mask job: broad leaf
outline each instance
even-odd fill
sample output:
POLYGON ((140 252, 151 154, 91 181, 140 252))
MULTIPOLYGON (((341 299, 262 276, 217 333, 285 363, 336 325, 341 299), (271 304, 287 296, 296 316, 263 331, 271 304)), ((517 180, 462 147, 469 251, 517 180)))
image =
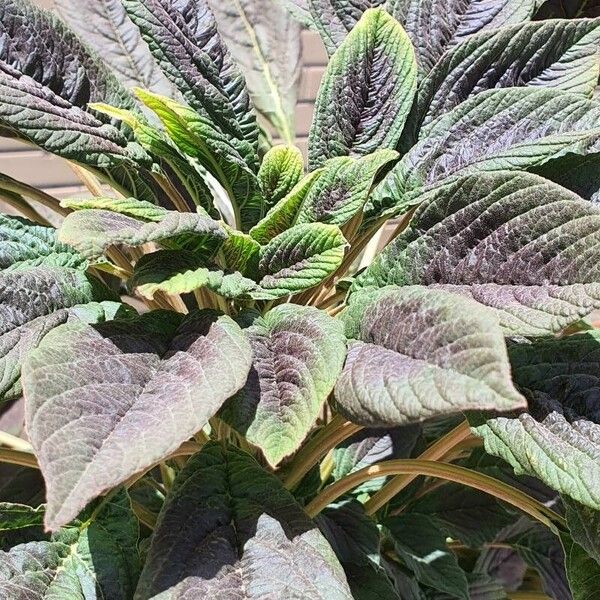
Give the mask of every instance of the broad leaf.
POLYGON ((562 498, 565 505, 567 522, 572 539, 576 542, 585 550, 587 554, 600 564, 600 512, 589 508, 578 503, 568 498, 562 498))
POLYGON ((177 87, 189 105, 204 119, 211 122, 216 130, 230 138, 231 142, 242 154, 256 152, 258 141, 258 130, 243 77, 228 52, 219 35, 214 17, 206 0, 185 0, 174 2, 170 0, 122 0, 131 19, 140 29, 142 35, 165 74, 177 87))
POLYGON ((278 479, 264 470, 248 455, 232 447, 224 448, 218 444, 209 444, 190 459, 176 480, 159 518, 136 595, 139 599, 159 596, 167 600, 186 598, 238 598, 242 600, 258 600, 262 598, 313 598, 317 600, 352 600, 341 568, 330 547, 312 522, 306 516, 291 494, 284 489, 278 479), (173 536, 173 531, 188 531, 186 536, 173 536))
POLYGON ((334 225, 318 223, 309 223, 295 226, 274 238, 265 246, 261 248, 259 266, 259 284, 262 290, 252 295, 257 299, 274 299, 305 290, 317 285, 334 272, 342 262, 347 243, 339 228, 334 225))
POLYGON ((423 119, 425 126, 439 116, 451 110, 468 98, 488 89, 518 86, 551 87, 591 97, 597 83, 600 70, 599 64, 600 20, 557 21, 529 23, 490 31, 471 37, 444 55, 420 86, 417 107, 418 120, 423 119))
POLYGON ((245 383, 251 360, 250 348, 238 325, 229 318, 210 311, 199 311, 181 321, 180 314, 158 312, 150 313, 136 320, 110 322, 93 327, 82 323, 67 324, 53 330, 29 356, 23 368, 27 429, 47 484, 48 504, 45 522, 47 527, 54 530, 68 522, 92 499, 122 483, 134 474, 147 469, 164 458, 205 425, 225 401, 245 383))
POLYGON ((232 273, 226 273, 214 265, 207 265, 206 261, 193 253, 182 250, 162 250, 144 255, 136 264, 133 275, 129 282, 130 286, 145 298, 152 299, 157 292, 163 292, 172 295, 189 293, 200 288, 205 287, 218 294, 227 298, 248 297, 250 293, 258 289, 257 284, 252 280, 245 277, 238 272, 232 273))
MULTIPOLYGON (((106 197, 96 196, 98 197, 80 198, 70 198, 61 201, 61 206, 75 211, 82 210, 95 209, 117 213, 139 220, 154 222, 160 222, 168 213, 167 209, 142 200, 138 200, 135 198, 122 198, 106 197)), ((64 247, 74 251, 71 247, 63 244, 64 247)))
POLYGON ((265 202, 266 207, 270 209, 289 194, 302 178, 304 170, 304 160, 301 152, 296 146, 276 145, 265 154, 258 173, 258 179, 265 202))
POLYGON ((255 277, 257 273, 261 247, 259 243, 249 235, 233 229, 223 224, 223 226, 227 233, 227 237, 220 248, 226 267, 233 271, 237 271, 249 277, 255 277))
POLYGON ((312 170, 323 165, 326 160, 338 156, 363 156, 380 149, 395 148, 400 136, 413 101, 416 88, 416 65, 412 46, 402 27, 383 10, 373 9, 367 11, 330 60, 323 78, 316 102, 315 113, 309 137, 309 163, 312 170))
POLYGON ((568 534, 563 532, 561 536, 565 557, 565 568, 570 587, 572 600, 597 600, 600 596, 599 592, 600 588, 600 564, 586 553, 582 547, 574 541, 568 534))
POLYGON ((36 508, 21 504, 16 504, 8 502, 0 502, 0 531, 3 532, 27 528, 34 526, 41 526, 43 523, 44 507, 40 506, 36 508))
POLYGON ((598 152, 600 148, 600 104, 577 95, 551 89, 533 88, 509 88, 483 92, 467 100, 448 113, 439 117, 421 130, 419 142, 394 168, 375 194, 374 207, 379 210, 398 204, 398 210, 403 209, 404 194, 419 187, 439 184, 449 176, 477 171, 524 170, 535 168, 570 153, 582 155, 598 152))
POLYGON ((66 21, 72 30, 101 56, 116 74, 126 88, 141 86, 155 92, 167 95, 173 94, 174 90, 159 68, 151 54, 147 45, 141 38, 139 31, 127 16, 121 0, 55 0, 56 7, 62 19, 66 21))
POLYGON ((296 451, 313 426, 342 369, 346 348, 342 325, 323 312, 311 307, 303 307, 289 304, 274 308, 245 331, 253 350, 253 364, 245 387, 228 402, 221 413, 221 417, 244 436, 246 440, 260 449, 270 465, 275 466, 292 453, 296 451))
POLYGON ((376 291, 367 291, 351 296, 349 307, 342 315, 350 342, 348 356, 344 370, 336 385, 335 394, 341 412, 352 421, 366 426, 393 426, 424 421, 429 418, 469 411, 509 411, 525 406, 525 401, 513 387, 502 333, 492 314, 472 301, 446 292, 416 286, 404 288, 389 287, 376 291))
POLYGON ((218 29, 234 59, 242 69, 245 77, 249 92, 256 110, 270 122, 280 136, 289 143, 293 141, 295 133, 294 122, 294 113, 301 68, 301 50, 300 27, 279 3, 268 0, 208 0, 217 21, 218 29))
POLYGON ((219 245, 225 237, 225 233, 218 223, 208 217, 192 213, 166 212, 160 221, 144 221, 122 214, 102 209, 90 209, 75 212, 67 216, 60 228, 58 234, 59 240, 73 247, 81 254, 90 259, 96 259, 102 256, 110 246, 117 244, 132 246, 139 246, 149 242, 160 242, 166 244, 173 244, 177 247, 186 246, 192 248, 212 248, 219 245))
POLYGON ((294 224, 301 206, 308 194, 310 190, 323 173, 323 169, 318 169, 310 173, 300 180, 288 194, 269 210, 265 217, 250 230, 249 234, 261 244, 266 244, 273 238, 289 229, 294 224))
POLYGON ((378 173, 384 166, 397 158, 399 154, 393 150, 383 149, 356 159, 351 157, 339 157, 328 160, 324 165, 321 175, 308 192, 299 210, 296 223, 317 222, 332 223, 341 226, 347 222, 362 209, 374 184, 375 179, 378 173))
POLYGON ((459 566, 455 555, 447 548, 445 536, 434 521, 423 515, 410 515, 393 516, 385 520, 384 524, 385 528, 393 540, 397 554, 405 563, 420 583, 449 594, 454 598, 469 600, 467 581, 465 573, 459 566))
POLYGON ((472 298, 493 309, 505 331, 527 335, 558 331, 600 306, 600 287, 597 270, 598 265, 600 214, 598 207, 553 183, 531 174, 501 172, 460 177, 415 195, 414 202, 420 204, 408 229, 388 246, 359 278, 355 286, 414 285, 442 286, 446 290, 472 298))
POLYGON ((131 509, 129 499, 124 491, 98 506, 96 512, 88 511, 75 521, 53 535, 49 541, 32 542, 16 545, 6 552, 0 552, 0 596, 13 599, 41 600, 53 598, 76 598, 97 597, 126 600, 132 597, 136 586, 140 565, 137 545, 139 533, 138 522, 131 509))
POLYGON ((600 510, 600 424, 597 402, 597 376, 600 357, 600 337, 595 333, 587 333, 562 339, 541 339, 532 344, 522 344, 511 349, 511 358, 515 380, 525 391, 529 401, 530 414, 525 413, 514 419, 502 418, 493 419, 473 430, 484 439, 486 450, 492 454, 504 458, 514 469, 517 474, 524 473, 536 476, 552 488, 594 510, 600 510))

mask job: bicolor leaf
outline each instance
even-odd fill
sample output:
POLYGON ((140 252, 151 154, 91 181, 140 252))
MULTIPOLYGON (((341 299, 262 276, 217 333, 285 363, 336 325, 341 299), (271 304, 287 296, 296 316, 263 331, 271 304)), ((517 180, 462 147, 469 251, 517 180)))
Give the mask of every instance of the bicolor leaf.
POLYGON ((267 209, 270 209, 289 194, 303 177, 304 169, 304 160, 301 152, 296 146, 276 145, 265 154, 258 173, 258 179, 267 209))
POLYGON ((251 362, 250 347, 238 325, 231 318, 209 311, 201 311, 182 318, 175 313, 156 312, 145 315, 136 320, 118 321, 92 326, 81 323, 71 323, 52 330, 25 361, 23 378, 27 429, 46 482, 48 502, 45 523, 49 529, 55 530, 71 520, 95 497, 123 483, 130 477, 162 460, 203 427, 225 400, 239 390, 245 382, 251 362))

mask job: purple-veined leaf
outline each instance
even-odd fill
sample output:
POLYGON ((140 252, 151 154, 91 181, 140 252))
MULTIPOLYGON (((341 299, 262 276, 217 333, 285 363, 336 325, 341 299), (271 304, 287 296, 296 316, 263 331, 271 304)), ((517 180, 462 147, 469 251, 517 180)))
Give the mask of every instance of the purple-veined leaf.
POLYGON ((287 304, 274 308, 245 331, 253 350, 253 364, 246 384, 236 396, 227 402, 220 414, 221 418, 245 436, 246 440, 260 449, 270 465, 275 466, 292 453, 297 450, 313 426, 342 369, 346 348, 342 324, 315 308, 287 304))
POLYGON ((475 95, 421 129, 418 142, 390 172, 384 181, 375 191, 368 209, 369 217, 373 218, 383 213, 400 214, 413 202, 411 195, 418 188, 440 184, 448 177, 481 171, 528 170, 554 164, 561 165, 558 160, 573 154, 584 155, 597 153, 600 149, 600 104, 579 95, 551 89, 523 87, 487 91, 475 95))
POLYGON ((415 201, 420 204, 408 229, 388 246, 359 278, 354 286, 417 285, 436 286, 474 299, 492 308, 507 332, 528 335, 558 331, 600 306, 600 287, 598 271, 600 247, 600 208, 569 191, 540 177, 525 173, 498 172, 476 174, 459 177, 416 194, 415 201))
POLYGON ((259 282, 260 290, 251 295, 256 299, 274 299, 309 289, 319 284, 335 271, 341 265, 347 246, 347 242, 337 225, 318 223, 308 223, 294 226, 275 237, 265 246, 261 247, 259 265, 259 282))
POLYGON ((531 343, 524 343, 512 347, 510 354, 515 382, 524 390, 529 402, 529 412, 512 419, 500 417, 473 428, 484 440, 486 451, 507 461, 519 475, 523 473, 535 476, 555 490, 594 510, 600 510, 600 414, 597 401, 598 389, 598 365, 600 361, 600 337, 595 331, 560 339, 540 339, 531 343))
POLYGON ((8 551, 0 552, 0 597, 18 600, 42 600, 52 598, 85 598, 89 593, 90 597, 110 598, 116 600, 128 600, 133 596, 140 570, 140 559, 137 546, 139 534, 138 522, 130 506, 130 500, 123 490, 97 507, 96 511, 89 510, 63 529, 53 534, 49 540, 37 541, 15 545, 8 551))
POLYGON ((341 314, 350 343, 346 364, 334 390, 339 409, 349 420, 366 426, 387 427, 424 421, 429 418, 469 411, 506 412, 526 407, 525 400, 513 386, 502 332, 491 311, 470 300, 444 291, 415 286, 400 288, 391 286, 380 290, 367 290, 351 295, 349 307, 341 314))
POLYGON ((425 126, 439 116, 449 111, 468 98, 488 89, 519 86, 548 87, 580 94, 590 98, 597 84, 600 70, 599 62, 600 20, 581 20, 572 20, 528 23, 485 32, 469 38, 446 53, 420 85, 416 110, 417 118, 411 119, 411 125, 417 131, 422 121, 425 126))
POLYGON ((359 22, 332 57, 325 72, 316 101, 314 117, 309 136, 309 163, 312 170, 323 165, 326 160, 339 156, 363 156, 382 149, 394 149, 399 139, 412 103, 416 88, 416 65, 412 46, 401 25, 383 10, 371 9, 364 13, 359 22))
POLYGON ((28 432, 46 482, 48 501, 45 523, 53 531, 73 519, 93 498, 111 489, 166 457, 205 425, 226 399, 240 389, 245 382, 251 362, 250 346, 239 327, 231 318, 208 311, 193 312, 182 321, 180 314, 159 312, 146 314, 136 320, 114 321, 92 327, 82 323, 67 324, 53 330, 28 357, 24 365, 23 384, 26 401, 26 420, 28 432))
POLYGON ((103 209, 90 209, 74 212, 66 217, 58 232, 59 240, 73 247, 86 258, 95 259, 100 258, 111 245, 120 244, 131 246, 139 246, 149 242, 161 242, 165 244, 173 244, 177 247, 204 248, 215 249, 227 237, 220 224, 209 217, 194 213, 165 212, 159 221, 143 221, 124 214, 103 209))
POLYGON ((216 19, 219 32, 232 55, 244 74, 250 96, 257 111, 268 120, 279 136, 288 143, 292 143, 295 136, 294 113, 301 70, 301 52, 300 25, 293 20, 284 7, 272 0, 208 0, 216 19))
POLYGON ((265 202, 266 209, 270 209, 289 194, 303 177, 304 169, 304 160, 301 152, 297 147, 289 145, 276 145, 265 154, 258 173, 258 179, 265 202))
POLYGON ((123 0, 125 8, 131 19, 139 28, 151 51, 165 74, 177 87, 191 108, 212 123, 217 131, 228 136, 232 144, 247 153, 248 165, 254 162, 258 141, 258 130, 244 79, 222 41, 217 29, 217 24, 206 0, 123 0))
POLYGON ((224 600, 258 600, 264 598, 302 598, 318 600, 352 600, 342 569, 330 546, 289 492, 285 490, 278 479, 264 470, 248 455, 237 449, 210 443, 191 458, 176 479, 159 518, 143 573, 136 594, 139 599, 157 597, 172 600, 188 597, 207 598, 218 597, 224 600), (174 536, 173 531, 188 531, 186 536, 174 536))

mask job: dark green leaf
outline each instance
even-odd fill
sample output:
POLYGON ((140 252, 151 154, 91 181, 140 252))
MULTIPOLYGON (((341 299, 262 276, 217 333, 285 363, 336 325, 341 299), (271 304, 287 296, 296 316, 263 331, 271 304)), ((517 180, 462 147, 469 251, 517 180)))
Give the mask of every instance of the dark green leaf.
POLYGON ((573 541, 573 539, 566 533, 561 533, 561 539, 565 555, 565 566, 572 595, 567 596, 573 600, 598 600, 600 597, 600 564, 587 554, 581 546, 573 541))
POLYGON ((567 522, 572 539, 583 548, 587 554, 600 564, 600 512, 589 508, 574 501, 566 497, 562 499, 565 505, 567 522))
POLYGON ((2 532, 42 525, 43 521, 44 510, 43 506, 36 508, 21 504, 17 504, 6 502, 0 502, 0 531, 2 532))
POLYGON ((227 398, 239 390, 245 382, 251 361, 250 347, 238 325, 231 318, 208 311, 200 311, 189 315, 181 323, 181 316, 174 313, 153 312, 134 320, 110 322, 93 327, 82 323, 70 323, 53 330, 29 356, 24 365, 23 383, 25 392, 27 429, 47 484, 48 506, 45 521, 47 528, 56 529, 68 522, 94 498, 122 483, 135 474, 162 460, 203 427, 227 398))
POLYGON ((139 598, 161 597, 167 600, 189 597, 200 598, 238 598, 242 600, 258 600, 262 598, 306 598, 328 600, 352 600, 342 569, 329 545, 290 494, 281 485, 278 479, 264 470, 248 455, 234 448, 224 448, 219 444, 208 444, 190 460, 177 478, 160 516, 137 592, 139 598), (187 531, 186 536, 174 536, 173 531, 187 531))

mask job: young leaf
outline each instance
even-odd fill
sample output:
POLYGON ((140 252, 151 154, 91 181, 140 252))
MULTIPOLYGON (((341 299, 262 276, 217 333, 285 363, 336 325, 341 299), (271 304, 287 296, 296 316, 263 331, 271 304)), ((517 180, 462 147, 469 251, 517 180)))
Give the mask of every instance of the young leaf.
POLYGON ((597 388, 597 367, 600 355, 600 336, 594 332, 560 339, 542 339, 532 344, 519 345, 511 349, 511 358, 516 382, 524 389, 529 401, 531 414, 525 413, 514 419, 504 418, 493 419, 473 430, 483 438, 487 452, 505 459, 514 469, 517 474, 523 473, 535 476, 554 489, 590 508, 600 511, 600 467, 598 461, 600 454, 600 430, 595 399, 597 388))
POLYGON ((273 238, 291 228, 297 217, 299 209, 307 196, 311 188, 323 173, 323 169, 318 169, 310 173, 300 180, 289 193, 270 209, 266 216, 250 230, 249 235, 262 244, 266 244, 273 238))
POLYGON ((416 65, 412 46, 401 25, 380 8, 366 11, 359 22, 330 60, 319 90, 309 140, 309 162, 311 170, 321 166, 328 159, 339 156, 364 156, 379 149, 394 148, 398 142, 416 90, 416 65))
POLYGON ((591 97, 597 84, 600 71, 599 62, 600 20, 582 20, 546 21, 530 23, 489 31, 469 38, 445 54, 420 86, 417 113, 426 125, 442 114, 448 112, 470 97, 488 89, 517 86, 550 87, 591 97))
POLYGON ((238 272, 232 273, 225 273, 216 266, 208 266, 205 259, 185 250, 162 250, 144 255, 136 264, 132 277, 128 284, 145 298, 152 299, 158 291, 173 295, 189 293, 200 288, 205 287, 218 294, 227 298, 248 297, 250 293, 258 289, 257 284, 252 280, 245 277, 238 272))
POLYGON ((508 88, 483 92, 468 99, 450 112, 440 117, 421 130, 419 142, 393 169, 375 193, 373 203, 375 207, 388 207, 403 201, 403 194, 416 188, 438 184, 450 176, 478 171, 523 170, 535 168, 570 153, 584 155, 597 152, 600 148, 600 130, 597 126, 600 118, 600 105, 579 95, 550 89, 534 88, 508 88))
POLYGON ((379 171, 387 164, 399 157, 397 151, 382 149, 357 159, 350 157, 339 157, 328 160, 323 166, 321 175, 308 192, 299 210, 296 223, 321 222, 336 224, 341 227, 362 209, 374 184, 375 179, 379 171))
POLYGON ((243 70, 250 95, 256 110, 270 122, 280 136, 288 143, 292 143, 295 137, 294 126, 294 113, 301 70, 301 51, 300 28, 281 5, 270 0, 240 0, 232 1, 208 0, 217 22, 218 28, 234 59, 243 70))
POLYGON ((98 512, 88 511, 78 519, 53 535, 49 540, 16 545, 7 552, 0 552, 0 595, 4 598, 82 598, 85 590, 118 600, 126 600, 132 597, 140 570, 140 564, 137 544, 139 533, 138 523, 131 509, 129 499, 124 491, 98 506, 98 512))
POLYGON ((68 522, 94 498, 162 460, 203 427, 225 400, 241 388, 245 381, 251 362, 250 347, 238 325, 231 318, 200 310, 182 320, 176 313, 153 312, 135 320, 110 322, 93 327, 80 323, 66 324, 52 331, 29 356, 23 368, 27 429, 46 481, 48 502, 45 524, 52 531, 68 522))
POLYGON ((258 173, 258 179, 265 202, 266 207, 270 209, 289 194, 302 178, 304 170, 304 160, 301 152, 296 146, 277 145, 269 150, 264 157, 258 173))
POLYGON ((101 209, 91 209, 74 212, 66 217, 58 232, 59 240, 73 247, 81 254, 90 259, 96 259, 102 256, 111 245, 124 244, 130 246, 139 246, 149 242, 173 243, 177 246, 188 245, 197 248, 209 247, 220 244, 227 236, 218 223, 208 217, 193 213, 166 212, 160 221, 142 221, 123 214, 101 209))
POLYGON ((592 311, 600 302, 596 255, 600 250, 600 209, 563 188, 534 175, 522 173, 499 172, 477 174, 456 178, 418 194, 413 201, 420 204, 408 229, 388 246, 358 279, 355 287, 395 285, 434 285, 471 298, 493 309, 506 331, 526 335, 558 331, 592 311))
POLYGON ((333 273, 340 266, 348 243, 337 226, 319 223, 309 223, 295 226, 274 238, 265 246, 261 248, 259 266, 259 283, 261 290, 252 295, 257 299, 274 299, 308 289, 317 285, 333 273))
POLYGON ((472 301, 446 292, 419 287, 396 288, 390 287, 375 291, 367 291, 353 295, 349 307, 342 316, 350 343, 348 356, 344 370, 336 385, 335 394, 340 411, 349 419, 362 425, 380 427, 420 422, 434 416, 450 415, 466 411, 508 411, 525 407, 525 400, 513 387, 502 333, 491 312, 472 301))
POLYGON ((122 0, 125 8, 131 19, 140 29, 142 35, 166 76, 174 83, 192 109, 211 122, 217 131, 227 136, 237 149, 250 147, 250 153, 256 153, 258 142, 258 130, 243 77, 228 52, 219 35, 214 17, 206 0, 186 0, 175 2, 168 0, 122 0))
POLYGON ((257 273, 261 247, 257 241, 247 234, 242 233, 223 224, 227 237, 221 246, 220 250, 225 261, 225 264, 228 269, 239 272, 246 276, 255 277, 257 273))
POLYGON ((467 580, 464 572, 459 566, 455 555, 447 548, 445 536, 434 521, 423 515, 408 514, 387 518, 384 523, 385 528, 393 540, 395 549, 399 556, 413 572, 417 580, 422 584, 463 600, 469 600, 467 580))
POLYGON ((286 457, 296 451, 314 424, 342 369, 346 347, 343 329, 340 323, 317 309, 288 304, 274 308, 245 331, 253 350, 253 364, 245 387, 226 404, 220 416, 244 436, 247 441, 261 449, 268 463, 274 467, 286 457))
POLYGON ((317 600, 352 600, 342 569, 329 545, 289 492, 284 489, 278 479, 264 470, 248 455, 233 447, 224 448, 219 444, 206 444, 202 450, 191 458, 177 478, 160 515, 137 591, 136 597, 149 598, 159 595, 167 600, 184 597, 207 598, 227 596, 248 600, 263 598, 313 598, 317 600), (188 531, 187 536, 173 536, 173 531, 188 531), (178 564, 178 569, 171 569, 172 564, 178 564))
POLYGON ((56 7, 62 19, 66 21, 72 30, 101 56, 116 74, 123 85, 128 89, 135 86, 140 86, 155 92, 167 95, 173 94, 175 90, 162 73, 151 54, 147 45, 142 39, 138 29, 127 16, 121 0, 55 0, 56 7))

